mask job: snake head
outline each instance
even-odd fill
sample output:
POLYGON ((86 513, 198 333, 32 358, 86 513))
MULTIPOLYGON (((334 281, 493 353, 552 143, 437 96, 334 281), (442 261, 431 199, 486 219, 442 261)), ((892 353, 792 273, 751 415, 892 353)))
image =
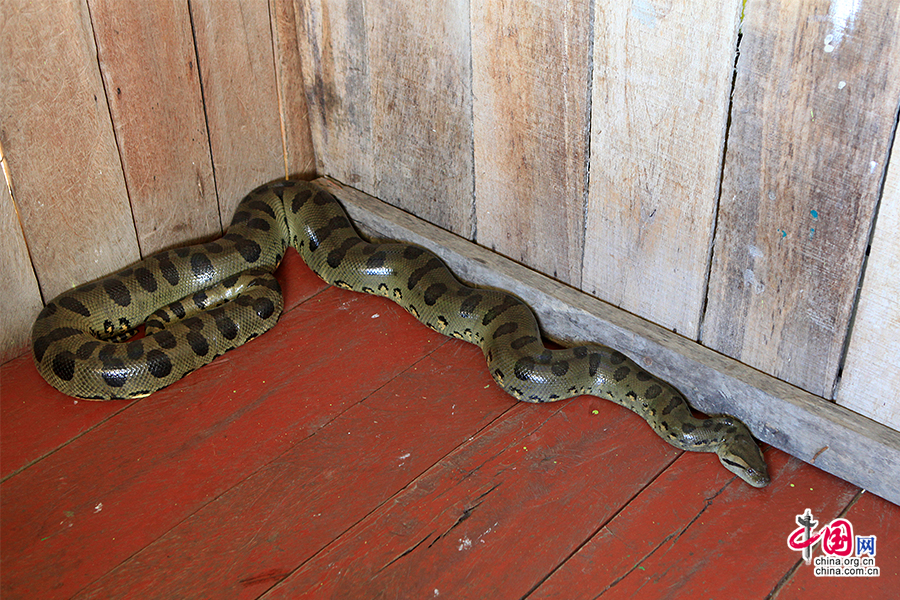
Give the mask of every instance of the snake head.
POLYGON ((726 443, 722 444, 717 451, 718 458, 724 467, 738 476, 753 487, 760 488, 767 486, 770 481, 765 460, 759 447, 745 426, 741 423, 737 422, 743 430, 728 439, 726 443))

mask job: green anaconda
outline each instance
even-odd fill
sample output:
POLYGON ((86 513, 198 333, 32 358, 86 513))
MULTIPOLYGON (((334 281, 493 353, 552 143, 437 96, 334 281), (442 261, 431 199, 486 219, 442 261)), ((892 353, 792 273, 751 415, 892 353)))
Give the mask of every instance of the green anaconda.
POLYGON ((480 345, 492 377, 508 394, 526 402, 550 402, 585 394, 607 398, 641 415, 663 440, 680 449, 716 453, 724 466, 753 486, 762 487, 769 482, 765 460, 745 424, 730 416, 695 419, 683 395, 616 350, 593 344, 549 351, 543 344, 534 314, 526 304, 509 294, 466 286, 458 281, 442 261, 428 250, 404 243, 370 243, 359 237, 342 207, 330 193, 308 182, 283 181, 259 187, 242 200, 224 236, 212 242, 160 252, 108 277, 66 291, 47 304, 37 318, 32 331, 33 351, 38 371, 54 387, 68 395, 90 399, 139 398, 163 388, 229 350, 261 334, 276 323, 284 303, 273 273, 290 245, 296 249, 310 268, 329 284, 392 299, 433 330, 480 345), (146 332, 143 337, 128 337, 143 322, 146 332))

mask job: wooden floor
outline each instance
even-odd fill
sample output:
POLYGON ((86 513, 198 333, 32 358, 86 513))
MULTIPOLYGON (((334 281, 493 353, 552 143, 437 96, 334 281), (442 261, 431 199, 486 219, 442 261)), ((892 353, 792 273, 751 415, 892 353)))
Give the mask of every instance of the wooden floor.
POLYGON ((478 599, 683 598, 889 598, 900 588, 900 508, 773 449, 765 451, 774 480, 766 490, 754 490, 723 469, 714 456, 679 452, 662 442, 638 416, 593 396, 547 406, 516 403, 493 384, 477 347, 433 333, 389 301, 326 287, 291 252, 280 272, 288 306, 277 328, 146 400, 95 403, 64 397, 41 381, 28 355, 4 364, 0 373, 2 408, 2 529, 0 535, 2 598, 473 598, 478 599), (785 543, 805 507, 822 526, 840 515, 851 521, 856 535, 877 535, 878 578, 818 578, 785 543))

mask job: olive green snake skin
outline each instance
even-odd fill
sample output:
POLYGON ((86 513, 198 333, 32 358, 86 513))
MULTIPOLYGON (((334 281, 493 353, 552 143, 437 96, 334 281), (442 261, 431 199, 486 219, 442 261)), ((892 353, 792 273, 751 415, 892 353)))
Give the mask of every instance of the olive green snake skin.
POLYGON ((214 242, 160 252, 108 277, 65 291, 44 307, 31 330, 36 367, 48 383, 67 395, 89 399, 140 398, 175 382, 216 357, 266 331, 277 322, 284 302, 273 274, 289 246, 295 247, 309 267, 330 285, 391 298, 433 330, 480 345, 491 374, 499 386, 520 401, 549 402, 586 394, 607 398, 641 415, 661 438, 679 449, 716 453, 724 466, 753 486, 762 487, 769 483, 765 460, 745 424, 730 416, 695 419, 686 400, 675 388, 644 371, 636 363, 613 349, 593 344, 549 351, 543 344, 536 319, 528 306, 510 294, 465 286, 457 280, 443 262, 430 251, 404 243, 371 244, 359 237, 342 207, 330 193, 308 182, 282 181, 257 188, 241 202, 225 235, 214 242), (142 322, 146 324, 145 335, 125 341, 142 322))

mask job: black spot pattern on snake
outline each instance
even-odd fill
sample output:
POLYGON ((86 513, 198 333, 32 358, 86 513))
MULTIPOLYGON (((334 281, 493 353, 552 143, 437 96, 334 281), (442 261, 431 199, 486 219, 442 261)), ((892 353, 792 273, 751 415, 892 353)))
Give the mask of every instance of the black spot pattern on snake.
POLYGON ((205 291, 199 291, 193 295, 192 299, 195 306, 201 310, 205 308, 209 299, 205 291))
POLYGON ((193 253, 190 258, 191 269, 194 276, 201 280, 212 282, 215 278, 215 268, 207 255, 199 253, 193 253))
POLYGON ((124 364, 120 361, 112 359, 104 364, 101 374, 105 384, 113 388, 119 388, 124 386, 127 381, 127 376, 124 368, 124 364))
POLYGON ((265 213, 270 219, 274 220, 276 216, 275 212, 269 204, 263 201, 259 200, 253 200, 247 204, 248 208, 256 211, 265 213))
POLYGON ((154 349, 148 352, 146 359, 148 372, 156 378, 161 378, 166 377, 172 372, 172 363, 170 358, 162 351, 154 349))
POLYGON ((561 360, 551 364, 551 370, 554 375, 560 377, 565 376, 569 369, 569 364, 566 360, 561 360))
POLYGON ((407 281, 407 289, 411 290, 417 286, 420 280, 431 272, 444 266, 443 263, 435 257, 429 260, 422 266, 414 270, 410 275, 407 281))
POLYGON ((164 254, 157 257, 156 258, 161 273, 164 279, 173 287, 178 285, 180 278, 178 271, 173 262, 169 259, 167 255, 164 254))
POLYGON ((61 297, 58 301, 59 306, 61 306, 66 309, 77 314, 87 317, 91 315, 89 309, 82 303, 75 298, 67 297, 61 297))
POLYGON ((662 387, 656 384, 652 384, 645 390, 644 395, 647 399, 654 399, 659 396, 662 392, 662 387))
POLYGON ((582 359, 588 356, 588 349, 584 346, 580 346, 572 348, 572 352, 575 357, 579 359, 582 359))
POLYGON ((187 343, 195 355, 200 356, 206 356, 209 351, 209 345, 206 337, 196 331, 189 331, 186 336, 187 343))
POLYGON ((214 319, 216 327, 221 334, 228 340, 234 340, 237 336, 239 329, 238 325, 220 309, 216 309, 208 312, 214 319))
POLYGON ((262 248, 255 241, 239 236, 235 236, 238 238, 234 240, 235 248, 239 253, 245 262, 252 264, 258 260, 262 254, 262 248))
POLYGON ((157 291, 158 285, 156 279, 150 270, 144 267, 139 267, 135 269, 135 278, 142 289, 149 293, 153 293, 157 291))
POLYGON ((213 254, 217 254, 221 253, 225 250, 220 243, 214 242, 209 242, 202 245, 203 249, 207 252, 213 254))
POLYGON ((407 245, 403 248, 402 257, 407 260, 413 260, 417 259, 421 256, 426 253, 426 250, 420 247, 407 245))
POLYGON ((616 369, 613 373, 613 379, 618 382, 620 382, 626 378, 629 374, 631 370, 628 366, 624 366, 616 369))
POLYGON ((589 376, 594 378, 599 368, 603 362, 603 356, 597 353, 590 353, 588 357, 589 363, 589 376))
POLYGON ((222 280, 221 283, 225 288, 231 288, 235 286, 241 275, 241 273, 238 273, 222 280))
POLYGON ((174 301, 170 306, 171 311, 177 318, 182 319, 185 317, 186 313, 184 307, 180 301, 174 301))
POLYGON ((138 359, 143 356, 144 352, 143 343, 141 340, 135 340, 128 343, 126 347, 126 355, 129 359, 134 360, 138 359))
POLYGON ((92 356, 94 351, 101 345, 100 342, 94 341, 89 341, 84 343, 79 347, 75 353, 76 358, 80 360, 86 360, 92 356))
POLYGON ((676 409, 681 406, 682 402, 683 402, 681 398, 677 396, 673 396, 662 412, 662 416, 667 416, 676 409))
POLYGON ((69 381, 74 377, 75 367, 75 356, 69 351, 62 351, 54 356, 52 363, 52 370, 55 375, 64 381, 69 381))
POLYGON ((518 324, 514 322, 507 322, 502 325, 495 330, 492 337, 496 339, 504 335, 507 335, 515 332, 518 328, 518 324))
POLYGON ((443 283, 439 282, 431 285, 425 290, 423 297, 425 303, 429 306, 433 306, 447 290, 447 286, 443 283))
POLYGON ((291 210, 293 214, 297 214, 311 197, 313 193, 309 190, 303 190, 296 194, 292 200, 291 206, 291 210))
POLYGON ((628 360, 625 355, 617 351, 613 351, 610 356, 610 360, 611 364, 616 365, 620 364, 628 360))
MULTIPOLYGON (((238 210, 232 218, 231 225, 240 225, 247 222, 251 216, 249 212, 242 210, 238 210)), ((229 235, 237 235, 235 234, 226 234, 222 239, 229 239, 229 235)))
POLYGON ((108 297, 121 307, 127 307, 131 302, 131 295, 129 291, 122 281, 114 278, 107 278, 102 281, 102 286, 108 297))
POLYGON ((535 366, 535 362, 532 357, 525 356, 517 360, 514 366, 514 373, 517 378, 524 381, 529 381, 531 378, 531 374, 534 370, 535 366))
POLYGON ((477 307, 484 297, 480 294, 474 294, 467 297, 460 305, 459 313, 461 317, 468 318, 476 317, 477 315, 475 311, 477 307))
POLYGON ((258 218, 252 218, 247 222, 247 226, 252 229, 265 232, 270 230, 269 221, 264 219, 258 218))
POLYGON ((519 304, 518 302, 510 296, 506 296, 500 304, 493 307, 486 312, 482 320, 482 325, 487 326, 498 317, 511 308, 519 304))
POLYGON ((636 379, 637 377, 638 381, 644 382, 649 381, 654 377, 647 372, 640 370, 636 373, 636 379))
POLYGON ((384 265, 386 257, 386 252, 382 251, 379 251, 374 253, 367 259, 366 264, 366 269, 376 269, 380 268, 384 265))
POLYGON ((538 341, 537 337, 529 335, 525 335, 527 336, 522 336, 510 342, 510 347, 515 350, 518 350, 528 345, 538 341))
POLYGON ((333 196, 329 193, 324 191, 320 191, 314 195, 314 203, 317 205, 323 206, 328 204, 334 201, 333 196))
POLYGON ((55 329, 46 335, 39 338, 33 341, 33 351, 38 362, 42 361, 44 354, 51 344, 66 339, 66 338, 79 335, 81 331, 75 328, 61 327, 55 329))
POLYGON ((359 238, 349 238, 342 243, 339 247, 329 252, 326 260, 329 267, 333 269, 338 268, 351 250, 356 246, 364 242, 359 238))
POLYGON ((154 334, 153 338, 160 347, 166 349, 174 349, 177 345, 177 340, 173 334, 167 330, 163 330, 154 334))
POLYGON ((183 258, 187 257, 191 251, 191 247, 185 247, 183 248, 177 248, 173 250, 174 254, 178 257, 183 258))

